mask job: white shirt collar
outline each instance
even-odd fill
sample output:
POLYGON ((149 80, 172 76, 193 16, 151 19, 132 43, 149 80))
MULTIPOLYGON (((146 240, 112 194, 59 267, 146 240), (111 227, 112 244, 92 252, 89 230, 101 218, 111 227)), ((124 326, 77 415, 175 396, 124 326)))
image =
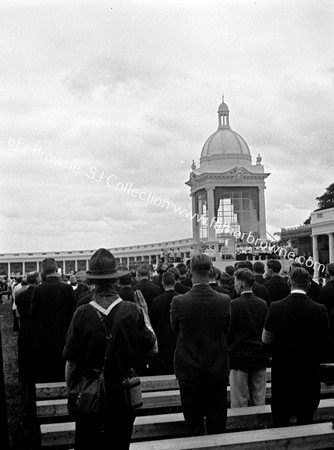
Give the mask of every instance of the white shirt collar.
POLYGON ((116 305, 122 301, 123 300, 119 297, 106 309, 99 305, 96 301, 92 300, 90 303, 92 306, 103 314, 107 316, 110 312, 116 305))
POLYGON ((300 289, 293 289, 292 291, 291 289, 291 294, 294 294, 295 293, 307 295, 305 291, 300 289))

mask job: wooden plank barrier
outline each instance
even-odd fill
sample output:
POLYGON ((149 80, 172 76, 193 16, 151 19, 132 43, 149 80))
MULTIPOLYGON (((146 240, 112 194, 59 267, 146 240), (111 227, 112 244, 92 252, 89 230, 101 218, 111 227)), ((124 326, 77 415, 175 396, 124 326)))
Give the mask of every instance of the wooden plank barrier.
MULTIPOLYGON (((179 388, 177 380, 175 375, 161 375, 158 376, 141 377, 142 392, 148 392, 172 390, 176 390, 179 388)), ((65 382, 56 382, 52 383, 40 383, 35 385, 36 391, 36 399, 47 399, 58 398, 56 399, 66 398, 67 393, 66 388, 65 382)), ((267 370, 267 383, 271 382, 271 370, 269 367, 267 370)))
MULTIPOLYGON (((137 441, 145 440, 146 443, 153 439, 175 438, 186 435, 183 413, 177 413, 175 414, 166 414, 136 417, 134 425, 132 440, 137 441)), ((272 426, 272 419, 270 405, 262 405, 262 406, 228 409, 227 428, 228 431, 233 430, 258 429, 272 426)), ((74 444, 75 422, 67 422, 65 423, 59 423, 45 424, 41 425, 41 447, 64 446, 69 446, 74 444)), ((323 422, 333 419, 334 399, 321 400, 314 417, 315 422, 323 422)), ((144 450, 144 446, 137 449, 144 450)), ((153 449, 154 447, 147 447, 153 449)))
MULTIPOLYGON (((137 409, 137 415, 152 414, 156 410, 161 413, 171 408, 177 409, 181 411, 180 391, 178 390, 157 391, 149 392, 143 392, 143 406, 137 409)), ((68 416, 67 405, 67 398, 62 399, 38 400, 36 404, 37 417, 41 420, 52 417, 64 417, 68 416)), ((334 385, 327 385, 321 382, 321 398, 326 398, 334 396, 334 385)), ((271 397, 271 384, 267 382, 266 393, 266 400, 269 401, 271 397)), ((230 401, 230 388, 228 385, 227 392, 227 396, 228 404, 230 401)))
POLYGON ((136 443, 131 443, 130 450, 216 450, 269 450, 286 449, 293 450, 297 449, 310 450, 329 448, 333 448, 334 438, 334 432, 331 421, 323 423, 300 426, 296 426, 230 433, 215 435, 180 438, 156 441, 136 443))
MULTIPOLYGON (((185 435, 185 426, 182 413, 178 383, 174 375, 166 375, 162 376, 141 377, 144 405, 138 409, 133 431, 132 442, 145 441, 151 445, 151 441, 155 439, 177 438, 185 435)), ((36 384, 37 416, 40 421, 41 441, 41 446, 50 448, 64 446, 68 447, 74 444, 75 423, 70 421, 67 410, 66 387, 64 382, 56 383, 36 384)), ((271 410, 269 405, 255 407, 228 409, 227 427, 230 436, 233 430, 250 430, 255 428, 259 429, 272 426, 271 410)), ((330 385, 321 383, 321 401, 315 416, 315 421, 320 422, 332 420, 334 408, 334 384, 330 385)), ((266 397, 269 402, 271 395, 271 384, 267 383, 266 397)), ((160 447, 130 447, 134 450, 149 449, 160 449, 160 447)), ((187 448, 230 448, 228 447, 214 447, 180 447, 180 449, 187 448)), ((282 440, 282 445, 290 445, 288 437, 282 440)), ((271 369, 267 370, 267 380, 271 381, 271 369)), ((301 436, 293 438, 291 442, 300 442, 301 436)), ((245 448, 252 448, 246 439, 245 448)), ((307 438, 307 442, 313 442, 311 436, 307 438)), ((230 390, 228 386, 228 402, 230 399, 230 390)), ((258 448, 267 448, 260 443, 258 448)), ((324 447, 304 447, 308 448, 326 448, 324 447)), ((283 448, 298 448, 289 446, 283 448)), ((274 446, 268 448, 280 448, 270 444, 274 446)), ((334 447, 334 440, 331 446, 334 447)))

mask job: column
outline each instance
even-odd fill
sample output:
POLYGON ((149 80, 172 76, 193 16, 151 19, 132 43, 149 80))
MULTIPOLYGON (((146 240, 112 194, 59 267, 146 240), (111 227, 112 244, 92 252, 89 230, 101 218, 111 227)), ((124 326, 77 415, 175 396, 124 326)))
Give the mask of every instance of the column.
POLYGON ((329 261, 330 263, 334 263, 334 233, 332 232, 330 233, 328 233, 329 239, 329 261))
POLYGON ((9 282, 10 272, 10 264, 8 261, 7 266, 8 264, 7 274, 8 280, 9 282))
POLYGON ((22 264, 22 274, 24 277, 25 273, 25 261, 23 261, 22 264))
POLYGON ((216 239, 215 235, 215 231, 214 227, 215 223, 214 217, 215 219, 214 208, 214 188, 212 187, 207 187, 206 190, 207 194, 207 198, 208 218, 208 241, 213 241, 216 239))
POLYGON ((318 268, 319 264, 315 264, 317 261, 317 263, 319 262, 318 243, 317 235, 313 235, 312 238, 312 248, 314 267, 314 277, 317 281, 319 275, 318 270, 318 268))
POLYGON ((265 204, 265 200, 264 191, 265 187, 263 186, 259 186, 259 219, 260 237, 261 239, 265 239, 267 238, 266 233, 266 221, 265 204))
POLYGON ((75 259, 75 272, 79 271, 78 270, 78 261, 79 260, 75 259))
POLYGON ((199 225, 198 218, 196 215, 196 197, 195 193, 193 193, 191 194, 192 200, 192 223, 193 239, 194 243, 199 243, 199 225))

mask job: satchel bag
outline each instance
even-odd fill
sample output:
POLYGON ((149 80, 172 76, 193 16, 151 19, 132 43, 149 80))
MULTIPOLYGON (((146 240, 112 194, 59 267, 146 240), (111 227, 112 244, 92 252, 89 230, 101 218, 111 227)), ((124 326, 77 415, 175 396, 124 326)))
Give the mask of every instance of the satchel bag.
POLYGON ((79 418, 83 416, 88 417, 86 416, 97 417, 106 409, 106 397, 104 377, 104 372, 94 369, 91 372, 90 376, 82 375, 79 379, 68 391, 68 413, 75 418, 79 418))

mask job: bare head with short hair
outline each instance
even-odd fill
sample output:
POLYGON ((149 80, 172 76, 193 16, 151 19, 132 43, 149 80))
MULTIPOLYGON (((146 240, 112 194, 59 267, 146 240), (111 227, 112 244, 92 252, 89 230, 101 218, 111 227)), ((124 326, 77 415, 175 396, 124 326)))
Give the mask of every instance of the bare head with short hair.
POLYGON ((253 265, 253 269, 254 273, 259 274, 264 274, 265 270, 265 264, 260 261, 255 261, 253 265))
POLYGON ((275 274, 279 274, 282 268, 280 261, 276 260, 268 260, 267 263, 268 272, 275 274))
POLYGON ((58 273, 58 266, 54 258, 47 258, 43 260, 42 265, 42 269, 43 273, 46 277, 52 275, 56 273, 58 273))
POLYGON ((172 272, 174 274, 175 280, 175 281, 179 281, 180 279, 180 274, 179 270, 175 267, 171 267, 166 271, 168 272, 172 272))
POLYGON ((294 267, 291 272, 290 274, 290 278, 291 290, 295 289, 299 289, 303 290, 307 292, 309 288, 311 277, 308 271, 305 269, 301 267, 294 267))
POLYGON ((168 271, 162 274, 162 283, 165 290, 169 289, 174 288, 175 284, 175 276, 172 270, 168 270, 168 271))
POLYGON ((253 272, 247 268, 241 268, 236 271, 234 275, 235 279, 235 288, 237 293, 239 294, 243 292, 245 290, 252 290, 253 285, 255 280, 253 272))
POLYGON ((142 278, 148 278, 150 273, 149 266, 148 264, 142 264, 138 267, 137 272, 139 277, 142 278))
POLYGON ((192 276, 193 284, 200 283, 209 283, 209 276, 212 265, 211 259, 207 255, 203 254, 197 254, 192 257, 190 264, 192 276))
POLYGON ((28 284, 35 285, 37 285, 39 282, 40 275, 38 271, 32 271, 34 272, 29 272, 27 275, 27 280, 28 284))

